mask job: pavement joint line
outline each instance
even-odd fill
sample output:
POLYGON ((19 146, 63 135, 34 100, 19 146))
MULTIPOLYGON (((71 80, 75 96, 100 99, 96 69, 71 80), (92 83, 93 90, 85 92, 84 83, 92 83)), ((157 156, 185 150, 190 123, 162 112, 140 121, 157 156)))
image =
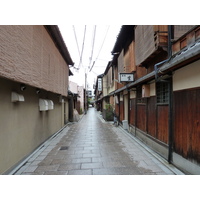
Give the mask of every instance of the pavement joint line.
POLYGON ((132 135, 127 131, 125 130, 120 126, 119 126, 115 128, 118 128, 123 132, 129 137, 139 144, 139 145, 147 151, 158 160, 163 164, 176 175, 186 175, 174 166, 169 164, 168 164, 166 160, 163 159, 165 158, 162 158, 159 154, 152 150, 148 147, 146 146, 140 141, 132 135))

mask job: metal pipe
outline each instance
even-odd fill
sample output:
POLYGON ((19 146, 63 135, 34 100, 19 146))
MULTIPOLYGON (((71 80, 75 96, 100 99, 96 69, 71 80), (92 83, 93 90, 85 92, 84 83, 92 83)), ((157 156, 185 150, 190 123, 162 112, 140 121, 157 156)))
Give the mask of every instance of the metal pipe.
MULTIPOLYGON (((172 162, 173 144, 173 93, 172 82, 172 78, 169 80, 161 80, 164 82, 168 82, 169 100, 169 106, 168 123, 168 162, 170 163, 172 162)), ((162 72, 158 70, 158 66, 167 62, 171 59, 172 55, 172 42, 171 44, 172 36, 172 27, 170 24, 168 27, 168 58, 165 60, 158 63, 154 65, 155 74, 155 78, 156 82, 160 81, 158 75, 159 71, 161 74, 162 72)))
POLYGON ((171 163, 172 161, 173 145, 173 94, 172 81, 172 77, 169 81, 168 85, 169 93, 169 109, 168 124, 169 122, 168 129, 169 127, 168 134, 168 162, 171 163))

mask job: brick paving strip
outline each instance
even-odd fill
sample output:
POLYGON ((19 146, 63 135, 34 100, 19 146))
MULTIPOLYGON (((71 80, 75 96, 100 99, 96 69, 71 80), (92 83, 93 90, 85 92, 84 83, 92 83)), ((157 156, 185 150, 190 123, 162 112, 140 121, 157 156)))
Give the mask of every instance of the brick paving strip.
POLYGON ((115 127, 110 123, 105 122, 99 117, 99 113, 93 108, 90 108, 87 114, 77 123, 71 123, 58 134, 48 142, 27 160, 27 162, 19 169, 14 173, 17 175, 89 175, 168 175, 166 174, 172 175, 176 173, 165 165, 158 159, 145 149, 137 142, 126 134, 120 127, 115 127))

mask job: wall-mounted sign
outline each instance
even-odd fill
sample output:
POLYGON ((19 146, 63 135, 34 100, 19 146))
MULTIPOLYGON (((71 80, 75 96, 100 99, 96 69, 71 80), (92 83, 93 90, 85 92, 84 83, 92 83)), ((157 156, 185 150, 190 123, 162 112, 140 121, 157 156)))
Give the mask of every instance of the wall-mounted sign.
POLYGON ((98 91, 102 91, 102 78, 98 78, 98 91))
POLYGON ((134 80, 134 75, 131 73, 120 73, 119 76, 119 81, 122 82, 133 82, 134 80))

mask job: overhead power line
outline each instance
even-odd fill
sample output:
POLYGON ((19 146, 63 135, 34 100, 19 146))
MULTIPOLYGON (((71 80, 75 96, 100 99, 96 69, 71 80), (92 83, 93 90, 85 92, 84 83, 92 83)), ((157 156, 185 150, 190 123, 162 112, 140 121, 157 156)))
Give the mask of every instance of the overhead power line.
POLYGON ((91 71, 95 64, 95 63, 99 56, 103 46, 108 33, 108 31, 110 27, 111 26, 108 26, 105 36, 100 49, 96 58, 94 62, 93 60, 93 63, 92 68, 91 66, 89 73, 91 71))
POLYGON ((91 68, 90 67, 92 60, 94 48, 95 39, 96 33, 96 26, 95 24, 93 36, 93 38, 92 42, 93 40, 92 45, 92 49, 90 58, 89 67, 87 68, 91 68))
POLYGON ((80 53, 78 42, 75 29, 75 26, 73 25, 74 34, 75 38, 78 51, 79 55, 79 58, 81 56, 80 53))
POLYGON ((82 63, 82 59, 84 47, 85 40, 86 30, 86 26, 85 24, 84 34, 82 48, 80 58, 80 60, 78 68, 80 68, 80 66, 82 63))

